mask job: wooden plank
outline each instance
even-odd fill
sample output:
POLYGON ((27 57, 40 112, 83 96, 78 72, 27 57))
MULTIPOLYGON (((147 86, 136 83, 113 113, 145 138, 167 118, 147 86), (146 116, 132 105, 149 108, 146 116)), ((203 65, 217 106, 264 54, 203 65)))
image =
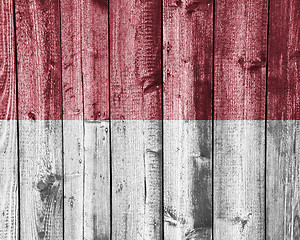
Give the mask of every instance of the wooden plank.
POLYGON ((64 209, 64 235, 71 239, 83 239, 84 205, 84 127, 83 118, 84 114, 83 97, 82 68, 82 37, 81 33, 82 23, 82 1, 77 1, 63 0, 61 3, 61 39, 62 61, 62 75, 63 97, 63 129, 64 163, 64 196, 65 200, 64 209))
POLYGON ((82 43, 83 59, 82 57, 83 71, 84 99, 84 121, 85 171, 84 200, 84 238, 89 239, 101 239, 106 240, 110 239, 110 228, 111 222, 110 209, 111 205, 110 192, 110 133, 109 112, 109 64, 108 29, 108 5, 107 1, 86 0, 83 4, 82 33, 82 43))
POLYGON ((112 124, 111 128, 112 148, 111 152, 112 156, 112 239, 162 239, 162 170, 161 161, 162 157, 161 88, 161 2, 157 0, 146 1, 114 0, 110 2, 110 42, 111 82, 110 86, 111 96, 111 114, 112 124))
POLYGON ((295 235, 299 236, 299 222, 297 222, 299 217, 299 158, 299 141, 298 141, 300 130, 299 122, 294 120, 269 120, 267 126, 267 183, 266 187, 267 201, 267 239, 297 239, 295 235))
POLYGON ((161 121, 153 120, 114 120, 112 124, 112 168, 113 172, 112 177, 112 227, 113 239, 162 239, 161 220, 162 197, 161 178, 162 171, 161 168, 161 137, 161 121))
POLYGON ((164 27, 163 31, 164 57, 164 146, 164 214, 165 230, 164 239, 211 239, 212 235, 212 143, 212 77, 213 35, 213 1, 192 2, 188 1, 168 1, 164 0, 164 27))
POLYGON ((17 239, 18 235, 18 207, 18 164, 17 141, 17 125, 16 90, 16 80, 15 57, 15 45, 14 24, 13 20, 14 16, 13 1, 2 0, 0 6, 0 67, 0 190, 1 194, 0 203, 0 239, 9 239, 7 240, 17 239))
POLYGON ((168 120, 168 122, 164 122, 164 210, 165 232, 165 239, 211 239, 212 235, 212 173, 211 168, 212 146, 212 133, 211 131, 212 125, 211 121, 205 120, 168 120))
POLYGON ((67 201, 65 205, 65 234, 73 239, 94 238, 109 239, 110 233, 110 180, 109 127, 109 102, 108 69, 108 6, 99 2, 90 0, 80 1, 71 1, 65 0, 61 2, 62 25, 62 49, 63 57, 62 62, 63 68, 64 120, 65 192, 65 197, 67 201))
POLYGON ((267 34, 267 0, 235 1, 218 0, 215 5, 215 87, 214 114, 216 121, 214 121, 214 239, 265 239, 265 233, 265 201, 264 197, 265 187, 264 175, 265 165, 265 93, 267 34))
POLYGON ((270 2, 269 41, 268 88, 268 92, 267 153, 267 182, 266 191, 267 209, 267 239, 296 239, 300 237, 299 226, 299 167, 299 121, 300 117, 299 104, 299 91, 300 87, 299 83, 300 43, 299 37, 300 21, 300 1, 296 0, 290 1, 281 1, 275 0, 270 2))
POLYGON ((61 96, 60 41, 59 10, 59 5, 57 0, 43 1, 25 1, 15 0, 16 14, 17 51, 18 61, 18 102, 19 120, 20 186, 20 239, 63 239, 63 220, 62 147, 61 96))
POLYGON ((91 121, 85 121, 85 174, 84 197, 85 206, 84 209, 84 235, 86 239, 97 239, 110 240, 110 206, 111 201, 110 196, 110 150, 109 121, 93 120, 91 121))

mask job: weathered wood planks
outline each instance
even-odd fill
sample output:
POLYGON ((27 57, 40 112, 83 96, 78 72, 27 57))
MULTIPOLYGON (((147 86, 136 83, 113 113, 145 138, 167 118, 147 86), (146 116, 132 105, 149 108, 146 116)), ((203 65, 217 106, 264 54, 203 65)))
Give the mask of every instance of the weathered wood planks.
POLYGON ((108 4, 89 0, 73 2, 65 0, 61 2, 62 26, 62 53, 64 109, 64 136, 65 186, 65 235, 73 239, 110 239, 110 157, 109 118, 108 53, 108 4))
POLYGON ((84 109, 83 103, 84 99, 83 95, 82 68, 82 36, 81 32, 83 12, 82 11, 82 1, 76 1, 62 0, 60 5, 61 7, 61 40, 62 62, 62 79, 63 101, 63 137, 64 159, 64 236, 71 239, 83 239, 84 209, 84 133, 84 125, 83 121, 84 109))
POLYGON ((62 145, 62 137, 61 108, 62 104, 61 100, 60 37, 59 12, 59 4, 57 0, 43 1, 15 1, 18 67, 18 96, 19 130, 20 186, 20 239, 63 239, 63 194, 62 145))
POLYGON ((84 146, 85 150, 84 154, 85 158, 84 213, 84 238, 89 239, 98 239, 109 240, 111 232, 111 212, 110 159, 110 143, 109 102, 109 47, 108 43, 109 39, 108 24, 108 4, 107 0, 102 1, 87 0, 83 3, 82 34, 82 63, 84 105, 84 146))
POLYGON ((212 120, 212 70, 213 64, 212 60, 213 54, 213 1, 195 2, 194 1, 164 1, 163 32, 164 85, 163 100, 164 114, 164 132, 164 144, 163 148, 164 156, 164 239, 211 239, 212 235, 212 120))
POLYGON ((18 236, 18 222, 19 218, 18 213, 19 206, 18 195, 18 170, 17 123, 16 86, 15 52, 14 16, 13 1, 2 0, 0 3, 0 81, 0 190, 1 194, 0 203, 0 239, 15 240, 18 236))
POLYGON ((112 175, 112 239, 162 239, 162 152, 161 93, 161 85, 162 81, 161 70, 161 2, 157 0, 145 1, 114 0, 109 2, 110 22, 110 75, 111 107, 112 175))
POLYGON ((299 95, 299 91, 300 87, 299 82, 300 44, 299 34, 300 26, 300 1, 296 0, 290 1, 282 1, 274 0, 270 2, 269 37, 268 75, 267 90, 268 94, 267 107, 267 156, 266 199, 267 209, 266 213, 267 227, 267 239, 298 239, 300 235, 299 209, 299 152, 300 148, 299 143, 299 136, 300 130, 299 121, 300 117, 299 104, 300 100, 299 95))
POLYGON ((252 0, 248 1, 218 0, 192 1, 188 0, 112 1, 82 0, 35 0, 27 1, 15 0, 15 15, 12 0, 1 0, 0 10, 0 239, 224 239, 298 239, 300 234, 299 199, 299 90, 299 0, 252 0), (267 48, 268 1, 270 2, 269 43, 267 48), (15 59, 14 21, 15 16, 17 58, 15 59), (18 79, 18 104, 16 109, 16 79, 18 79), (20 196, 18 196, 18 170, 20 175, 20 196), (17 144, 19 123, 19 149, 17 144), (163 53, 163 70, 160 61, 163 53), (268 65, 267 89, 265 88, 268 65))
POLYGON ((214 104, 214 178, 214 239, 265 239, 265 226, 264 222, 265 202, 264 194, 265 188, 264 174, 265 168, 265 95, 266 63, 267 35, 267 0, 239 1, 228 1, 220 0, 215 2, 215 59, 214 63, 215 71, 214 87, 215 91, 214 104))

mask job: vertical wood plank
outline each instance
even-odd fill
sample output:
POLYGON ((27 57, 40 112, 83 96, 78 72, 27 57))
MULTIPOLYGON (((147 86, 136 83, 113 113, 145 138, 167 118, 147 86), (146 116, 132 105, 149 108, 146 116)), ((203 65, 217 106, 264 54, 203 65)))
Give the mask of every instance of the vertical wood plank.
POLYGON ((65 165, 65 197, 67 201, 65 205, 65 235, 70 236, 74 239, 109 239, 110 233, 110 179, 109 112, 108 60, 108 4, 104 2, 88 0, 82 1, 71 1, 65 0, 61 2, 62 24, 63 79, 64 101, 64 133, 65 165))
POLYGON ((57 0, 43 1, 25 1, 15 0, 18 67, 18 83, 19 139, 20 165, 20 207, 21 217, 20 222, 21 226, 20 239, 63 239, 63 214, 62 157, 61 88, 60 47, 59 4, 57 0))
POLYGON ((110 226, 111 222, 110 209, 111 202, 110 195, 110 135, 109 112, 109 68, 108 25, 108 1, 85 0, 83 5, 82 52, 84 96, 84 125, 85 167, 84 202, 84 238, 89 239, 97 239, 110 240, 110 226))
POLYGON ((299 121, 300 117, 299 104, 299 91, 300 87, 299 83, 300 45, 299 33, 300 27, 300 0, 286 1, 281 1, 275 0, 270 2, 269 39, 268 90, 267 152, 267 239, 297 239, 300 235, 299 210, 299 149, 299 134, 300 130, 299 121))
POLYGON ((164 148, 164 216, 165 230, 164 239, 211 239, 212 235, 212 173, 211 169, 212 151, 212 78, 213 34, 213 1, 170 1, 164 0, 164 7, 163 51, 164 61, 164 148))
POLYGON ((17 141, 17 125, 16 90, 16 80, 15 57, 15 48, 14 19, 13 1, 2 0, 0 6, 0 88, 0 190, 1 194, 0 205, 0 239, 6 239, 10 240, 18 238, 18 189, 18 164, 17 141))
POLYGON ((214 132, 214 239, 265 239, 264 212, 265 214, 264 199, 265 184, 264 180, 265 162, 265 93, 267 34, 267 0, 233 1, 217 0, 215 6, 215 90, 214 109, 215 113, 214 132))
POLYGON ((62 67, 63 107, 63 116, 64 166, 64 229, 64 235, 68 238, 76 240, 83 239, 84 193, 84 129, 83 116, 84 112, 83 105, 82 61, 82 37, 81 33, 82 23, 82 1, 61 0, 61 33, 62 67))
POLYGON ((161 163, 162 155, 161 90, 161 2, 157 0, 145 1, 141 0, 135 1, 111 0, 110 5, 110 45, 111 79, 110 89, 111 93, 112 147, 112 239, 162 239, 162 189, 161 185, 162 169, 161 163))

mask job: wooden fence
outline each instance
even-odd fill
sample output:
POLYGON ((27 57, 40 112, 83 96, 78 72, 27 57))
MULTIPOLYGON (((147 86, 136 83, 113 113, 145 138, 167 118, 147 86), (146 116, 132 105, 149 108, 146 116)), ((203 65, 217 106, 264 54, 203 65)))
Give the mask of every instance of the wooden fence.
POLYGON ((0 240, 20 239, 121 240, 233 240, 237 239, 258 240, 300 240, 300 180, 300 83, 300 0, 49 0, 0 0, 0 240))

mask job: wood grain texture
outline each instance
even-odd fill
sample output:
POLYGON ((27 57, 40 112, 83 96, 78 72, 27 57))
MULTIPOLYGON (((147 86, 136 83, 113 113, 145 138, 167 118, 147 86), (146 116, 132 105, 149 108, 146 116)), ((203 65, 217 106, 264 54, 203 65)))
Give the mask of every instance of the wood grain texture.
POLYGON ((300 1, 279 1, 275 0, 270 2, 269 39, 268 89, 268 101, 267 144, 267 182, 266 191, 267 197, 267 239, 295 239, 299 238, 299 178, 299 122, 294 119, 299 120, 300 115, 299 108, 299 71, 300 57, 299 52, 300 40, 299 36, 300 24, 300 1))
POLYGON ((16 80, 15 57, 15 45, 14 24, 13 20, 14 14, 13 5, 13 1, 2 0, 0 6, 0 87, 0 164, 0 190, 1 194, 0 203, 0 239, 15 240, 18 236, 18 186, 18 165, 17 142, 17 128, 16 115, 17 111, 16 104, 16 80))
POLYGON ((60 41, 59 14, 59 6, 58 1, 31 1, 27 2, 15 0, 16 15, 17 50, 18 62, 18 93, 19 129, 20 187, 20 239, 63 239, 63 207, 62 164, 62 148, 61 97, 60 41))
POLYGON ((201 1, 197 2, 187 1, 164 1, 163 29, 164 81, 164 100, 163 104, 164 110, 164 144, 163 148, 164 156, 164 205, 165 239, 211 239, 212 235, 212 147, 212 94, 213 19, 213 1, 201 1))
POLYGON ((267 1, 263 0, 243 1, 216 1, 215 10, 215 86, 214 111, 215 115, 214 130, 214 239, 265 239, 264 197, 265 185, 264 179, 265 163, 265 113, 265 95, 267 28, 267 1))
POLYGON ((146 1, 112 0, 110 4, 110 28, 111 32, 110 39, 111 82, 110 86, 111 96, 111 112, 112 126, 111 131, 112 147, 112 239, 162 239, 162 189, 161 185, 162 177, 162 154, 161 91, 161 38, 161 2, 157 0, 146 1))
POLYGON ((161 222, 161 211, 162 194, 161 183, 162 179, 161 160, 162 156, 161 139, 161 121, 153 120, 149 121, 133 120, 116 120, 112 122, 112 168, 113 172, 112 179, 112 227, 113 239, 162 239, 161 222))
POLYGON ((299 122, 294 120, 274 120, 268 121, 267 128, 267 183, 266 187, 267 201, 267 239, 297 239, 296 234, 299 223, 296 222, 299 217, 299 152, 300 148, 298 138, 300 131, 299 122))
POLYGON ((299 82, 300 46, 300 39, 299 35, 300 27, 300 4, 299 0, 287 1, 282 1, 274 0, 270 2, 269 37, 269 41, 268 86, 268 107, 267 111, 269 120, 300 120, 300 114, 299 91, 300 86, 299 82))
POLYGON ((70 236, 74 239, 109 239, 110 233, 110 183, 109 122, 105 119, 109 119, 108 52, 108 5, 99 1, 86 0, 82 1, 71 1, 65 0, 61 2, 62 24, 63 81, 64 99, 64 115, 65 181, 65 197, 67 201, 65 205, 65 235, 70 236))
POLYGON ((169 120, 164 122, 164 214, 165 228, 164 239, 212 239, 212 171, 211 167, 212 147, 212 122, 205 120, 169 120))
POLYGON ((111 222, 110 209, 111 202, 110 195, 110 135, 109 110, 109 73, 108 22, 108 5, 107 0, 87 0, 83 2, 82 33, 82 53, 84 97, 84 150, 85 161, 84 210, 84 238, 89 239, 100 239, 106 240, 110 239, 110 226, 111 222))
POLYGON ((84 117, 82 70, 82 15, 83 1, 75 1, 63 0, 60 5, 61 7, 61 40, 62 62, 63 111, 63 135, 64 157, 64 235, 71 239, 83 239, 84 209, 84 132, 84 125, 83 121, 84 117))
POLYGON ((85 136, 84 140, 85 144, 85 173, 84 196, 84 235, 86 239, 97 239, 110 240, 110 208, 111 204, 110 193, 110 140, 109 121, 99 120, 92 120, 90 121, 85 121, 85 136))
POLYGON ((213 64, 212 60, 213 52, 213 1, 202 1, 196 2, 186 1, 170 1, 164 0, 163 33, 164 81, 164 120, 212 120, 212 68, 213 64))
MULTIPOLYGON (((0 120, 0 160, 1 164, 0 173, 0 189, 2 196, 0 202, 0 209, 1 213, 0 222, 0 239, 17 239, 18 235, 19 228, 18 219, 19 219, 18 212, 19 207, 18 194, 18 167, 17 138, 17 120, 11 120, 9 121, 5 120, 0 120)), ((13 76, 12 79, 16 79, 13 76)))
POLYGON ((161 73, 161 2, 157 0, 146 1, 140 0, 137 2, 114 0, 110 2, 110 32, 111 80, 110 84, 111 94, 111 119, 116 120, 162 120, 161 101, 162 84, 161 73))
POLYGON ((264 159, 265 149, 264 139, 265 133, 264 121, 252 120, 224 120, 220 121, 215 121, 214 144, 214 218, 214 239, 254 239, 264 239, 264 207, 265 203, 264 196, 264 171, 265 163, 264 159))

